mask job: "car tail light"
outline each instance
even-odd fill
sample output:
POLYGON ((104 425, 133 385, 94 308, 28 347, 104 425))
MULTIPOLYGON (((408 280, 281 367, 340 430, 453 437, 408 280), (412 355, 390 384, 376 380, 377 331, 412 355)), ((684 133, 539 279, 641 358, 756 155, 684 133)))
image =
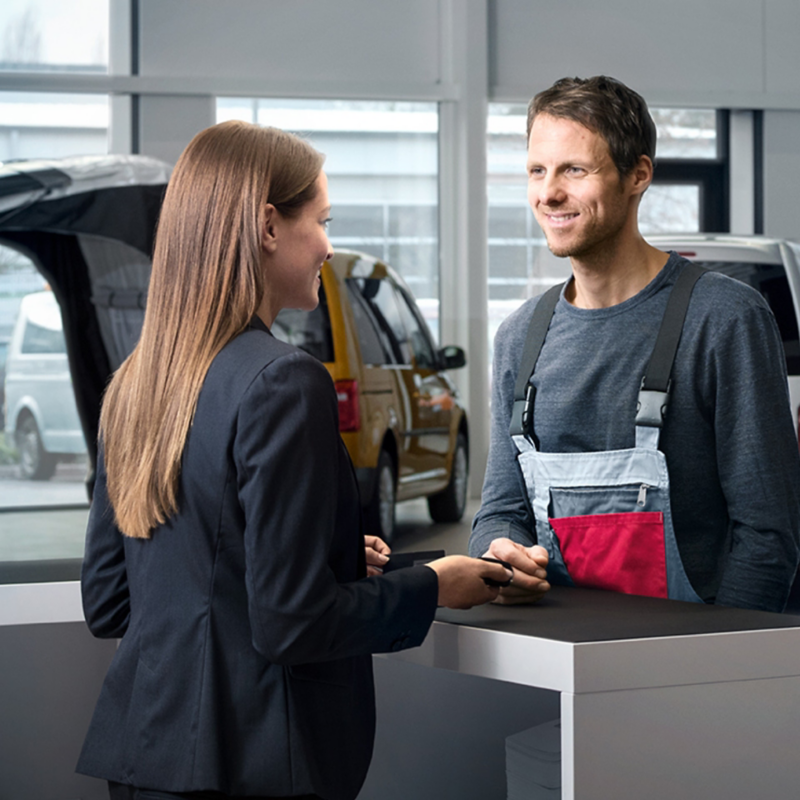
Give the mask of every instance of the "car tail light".
POLYGON ((356 431, 360 429, 360 411, 358 387, 357 381, 353 380, 343 380, 334 382, 337 395, 340 431, 356 431))

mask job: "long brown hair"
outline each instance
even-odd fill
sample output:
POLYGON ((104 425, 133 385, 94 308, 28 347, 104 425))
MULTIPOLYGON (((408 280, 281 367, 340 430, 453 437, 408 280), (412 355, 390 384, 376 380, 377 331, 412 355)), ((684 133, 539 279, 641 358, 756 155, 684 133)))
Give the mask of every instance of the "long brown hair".
POLYGON ((181 458, 203 382, 214 356, 248 325, 265 293, 260 234, 267 202, 286 216, 296 216, 305 203, 313 198, 324 157, 300 138, 280 130, 231 121, 205 129, 192 140, 177 162, 168 186, 158 226, 146 313, 139 343, 109 383, 101 413, 100 431, 106 467, 108 492, 118 527, 128 537, 149 538, 153 529, 176 513, 181 458))

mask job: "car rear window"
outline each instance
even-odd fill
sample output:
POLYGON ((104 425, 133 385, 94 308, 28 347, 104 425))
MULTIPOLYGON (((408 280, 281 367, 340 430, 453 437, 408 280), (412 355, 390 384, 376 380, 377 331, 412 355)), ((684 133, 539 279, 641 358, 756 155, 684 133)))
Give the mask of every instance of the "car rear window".
POLYGON ((703 267, 726 274, 751 286, 761 293, 769 305, 776 319, 783 342, 787 365, 787 372, 791 375, 800 374, 800 337, 790 289, 783 265, 742 262, 695 261, 703 267))
POLYGON ((369 312, 369 317, 374 323, 374 328, 378 333, 389 363, 411 364, 411 352, 408 340, 408 335, 403 322, 395 291, 388 280, 377 278, 350 278, 346 280, 350 296, 358 301, 369 312))
POLYGON ((373 313, 367 301, 363 298, 357 281, 353 279, 346 279, 345 283, 349 298, 360 346, 362 360, 365 365, 376 366, 392 363, 392 347, 386 333, 382 332, 380 326, 373 313))
POLYGON ((55 330, 37 325, 30 321, 26 323, 20 348, 21 354, 66 354, 66 347, 63 332, 59 329, 55 330))
POLYGON ((271 330, 274 336, 280 340, 296 346, 323 362, 329 363, 334 361, 333 339, 327 302, 323 286, 319 288, 319 305, 312 312, 290 309, 283 309, 274 320, 271 330))

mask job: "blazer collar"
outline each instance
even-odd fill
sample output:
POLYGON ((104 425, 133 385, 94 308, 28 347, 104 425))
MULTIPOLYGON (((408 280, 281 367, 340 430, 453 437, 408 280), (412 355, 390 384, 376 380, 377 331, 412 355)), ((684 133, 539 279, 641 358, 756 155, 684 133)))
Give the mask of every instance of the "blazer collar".
POLYGON ((271 330, 269 328, 258 315, 253 315, 248 326, 249 329, 253 329, 260 330, 267 333, 272 336, 271 330))

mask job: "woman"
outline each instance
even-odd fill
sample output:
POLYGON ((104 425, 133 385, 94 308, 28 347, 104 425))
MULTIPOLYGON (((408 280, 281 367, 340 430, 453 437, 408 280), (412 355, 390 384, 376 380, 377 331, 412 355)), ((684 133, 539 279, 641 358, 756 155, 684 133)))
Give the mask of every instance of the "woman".
POLYGON ((355 797, 366 774, 373 742, 374 708, 370 654, 420 645, 438 604, 464 608, 496 597, 483 578, 507 579, 503 566, 463 557, 444 558, 429 565, 366 578, 368 559, 375 574, 389 549, 378 539, 362 539, 356 481, 339 434, 335 391, 323 364, 272 337, 269 327, 282 307, 315 308, 322 262, 331 254, 326 229, 330 207, 320 153, 288 133, 229 121, 198 134, 179 159, 166 193, 158 229, 146 316, 139 344, 111 381, 103 406, 97 483, 89 521, 82 579, 85 616, 96 637, 123 637, 99 698, 77 771, 109 780, 111 797, 355 797))

